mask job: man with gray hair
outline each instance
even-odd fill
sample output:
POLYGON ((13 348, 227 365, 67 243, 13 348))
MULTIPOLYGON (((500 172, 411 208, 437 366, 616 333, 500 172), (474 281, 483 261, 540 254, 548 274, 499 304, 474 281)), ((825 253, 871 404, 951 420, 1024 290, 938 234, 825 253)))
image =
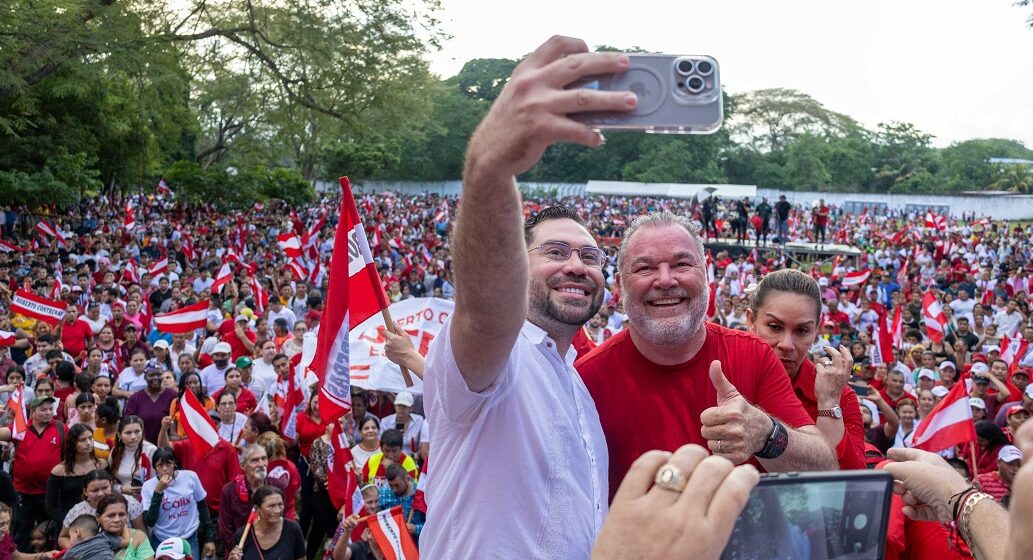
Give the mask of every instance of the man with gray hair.
POLYGON ((617 279, 628 320, 626 328, 577 362, 576 366, 597 405, 609 449, 611 494, 632 464, 643 453, 652 449, 672 451, 689 442, 704 446, 738 464, 749 461, 770 471, 831 470, 838 468, 832 449, 826 444, 793 391, 785 371, 771 347, 753 335, 705 321, 709 292, 703 244, 696 227, 685 218, 665 211, 637 217, 625 232, 618 253, 617 279))
MULTIPOLYGON (((266 485, 275 485, 286 493, 286 480, 278 478, 268 478, 268 457, 264 447, 257 444, 250 444, 241 452, 240 463, 243 473, 226 483, 222 489, 220 499, 221 505, 218 518, 218 533, 224 545, 232 547, 232 538, 235 531, 246 524, 252 505, 252 496, 257 489, 266 485)), ((284 511, 285 517, 292 518, 293 512, 284 511)))

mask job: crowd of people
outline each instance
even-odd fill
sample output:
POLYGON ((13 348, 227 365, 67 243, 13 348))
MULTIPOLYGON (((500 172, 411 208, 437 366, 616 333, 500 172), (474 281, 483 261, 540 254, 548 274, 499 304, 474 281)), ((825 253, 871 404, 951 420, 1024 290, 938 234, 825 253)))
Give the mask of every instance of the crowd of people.
MULTIPOLYGON (((503 109, 494 109, 471 141, 462 199, 386 192, 355 194, 376 267, 389 301, 423 297, 456 299, 456 311, 424 360, 404 337, 389 334, 388 356, 426 379, 425 395, 352 387, 352 410, 337 422, 322 421, 315 386, 304 386, 306 403, 292 431, 284 430, 284 389, 323 313, 339 198, 329 195, 302 209, 273 202, 226 213, 211 205, 182 205, 170 194, 95 197, 67 211, 6 208, 0 237, 0 397, 4 468, 0 473, 0 558, 38 559, 64 549, 64 558, 382 559, 383 554, 363 521, 367 515, 401 505, 411 537, 430 558, 546 557, 619 559, 635 545, 644 557, 663 553, 664 539, 629 538, 613 526, 660 514, 679 536, 696 536, 718 555, 759 471, 884 468, 911 485, 894 510, 918 518, 917 509, 950 503, 917 523, 891 517, 887 557, 996 558, 1006 538, 953 522, 1002 523, 997 511, 977 506, 984 496, 1014 510, 1017 480, 1031 445, 1015 438, 1033 410, 1032 228, 964 216, 845 210, 821 202, 805 207, 766 202, 591 196, 521 200, 513 180, 558 138, 598 146, 597 132, 563 132, 562 114, 531 128, 503 109), (965 384, 977 437, 926 456, 913 448, 917 428, 958 383, 965 384), (210 414, 221 441, 202 456, 184 430, 184 400, 189 391, 210 414), (350 448, 359 488, 340 505, 327 487, 334 446, 350 448), (787 258, 786 241, 828 242, 861 248, 861 256, 802 262, 787 258), (191 333, 163 333, 154 317, 209 300, 206 326, 191 333), (10 309, 18 291, 61 301, 66 311, 57 325, 10 309), (726 516, 693 525, 684 500, 668 500, 688 486, 704 493, 726 516), (748 250, 708 250, 704 241, 730 234, 748 250), (303 253, 288 257, 279 240, 293 233, 303 253), (929 478, 954 491, 943 497, 919 483, 929 478), (425 502, 416 486, 429 469, 425 502)), ((556 56, 544 47, 515 70, 515 82, 539 80, 556 56)), ((507 88, 496 107, 532 103, 534 89, 507 88)), ((617 55, 597 55, 595 70, 621 66, 617 55)))

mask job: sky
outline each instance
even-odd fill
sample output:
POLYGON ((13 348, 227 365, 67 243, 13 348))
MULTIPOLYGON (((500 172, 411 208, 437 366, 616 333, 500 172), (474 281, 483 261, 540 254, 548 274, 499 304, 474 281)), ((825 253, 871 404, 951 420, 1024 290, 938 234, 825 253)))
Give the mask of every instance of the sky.
POLYGON ((719 59, 724 87, 731 93, 778 87, 796 89, 813 97, 831 110, 847 114, 871 129, 883 121, 905 121, 934 136, 933 143, 940 148, 962 139, 994 137, 1018 139, 1033 149, 1033 30, 1025 25, 1033 7, 1016 7, 1013 0, 855 0, 851 2, 798 0, 680 1, 637 0, 632 2, 544 0, 442 0, 442 28, 453 37, 431 56, 431 70, 443 77, 455 75, 466 61, 475 58, 519 58, 556 33, 580 38, 590 46, 606 44, 621 48, 637 46, 650 51, 677 54, 708 54, 719 59))

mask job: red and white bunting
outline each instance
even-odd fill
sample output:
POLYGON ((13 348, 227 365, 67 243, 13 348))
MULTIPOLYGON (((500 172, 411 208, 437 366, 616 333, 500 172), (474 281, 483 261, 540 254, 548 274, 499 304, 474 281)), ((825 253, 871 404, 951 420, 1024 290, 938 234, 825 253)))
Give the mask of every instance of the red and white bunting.
POLYGON ((931 292, 927 291, 923 297, 922 303, 923 313, 923 317, 926 329, 926 334, 933 342, 942 342, 946 328, 946 320, 940 303, 931 292))
POLYGON ((52 300, 37 296, 25 290, 18 290, 13 297, 10 309, 15 312, 44 322, 56 327, 65 316, 66 305, 62 302, 52 300))
POLYGON ((167 255, 163 255, 161 259, 157 260, 148 267, 148 272, 153 278, 168 271, 169 267, 169 259, 167 255))
POLYGON ((185 307, 173 312, 158 315, 154 316, 154 321, 158 329, 163 332, 175 334, 184 333, 188 333, 206 326, 208 318, 209 301, 205 300, 195 304, 185 307))
POLYGON ((301 257, 303 253, 302 248, 302 242, 296 233, 290 232, 291 233, 280 234, 277 238, 279 246, 284 253, 289 258, 294 258, 301 257))
POLYGON ((842 286, 850 286, 863 284, 867 281, 871 274, 871 269, 866 269, 847 273, 844 277, 841 283, 842 286))
POLYGON ((211 293, 216 294, 220 293, 223 286, 233 279, 233 270, 230 262, 224 262, 222 266, 215 277, 214 282, 211 288, 211 293))
POLYGON ((198 457, 202 457, 218 444, 220 440, 217 429, 209 415, 192 390, 186 390, 180 404, 181 410, 181 424, 198 457))
POLYGON ((950 391, 919 424, 914 433, 913 440, 913 447, 935 453, 966 442, 975 442, 976 438, 972 412, 964 380, 958 380, 950 391))

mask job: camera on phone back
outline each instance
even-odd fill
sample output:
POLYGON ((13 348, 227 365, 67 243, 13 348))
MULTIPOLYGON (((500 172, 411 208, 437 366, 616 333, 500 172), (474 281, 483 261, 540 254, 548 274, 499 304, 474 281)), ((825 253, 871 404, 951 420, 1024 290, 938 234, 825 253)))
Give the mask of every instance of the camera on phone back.
POLYGON ((659 133, 709 134, 716 131, 721 127, 723 116, 723 104, 718 63, 712 56, 698 55, 629 54, 629 67, 623 73, 591 76, 571 84, 569 88, 585 88, 603 91, 630 91, 636 94, 639 103, 631 112, 616 112, 573 113, 569 117, 601 129, 634 130, 659 133))

